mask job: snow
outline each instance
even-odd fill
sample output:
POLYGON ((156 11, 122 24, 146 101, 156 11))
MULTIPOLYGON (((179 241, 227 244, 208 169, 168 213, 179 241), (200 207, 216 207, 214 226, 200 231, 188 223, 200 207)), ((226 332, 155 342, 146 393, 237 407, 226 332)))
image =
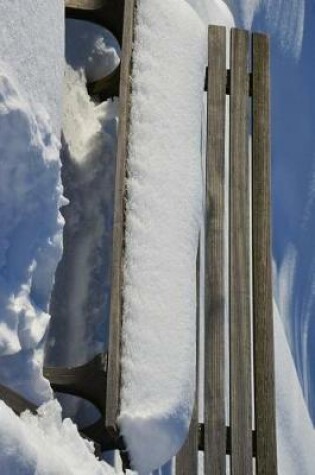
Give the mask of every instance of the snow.
POLYGON ((66 54, 67 62, 76 70, 83 69, 88 82, 95 81, 104 77, 113 71, 118 65, 120 61, 119 56, 120 49, 118 42, 110 32, 102 27, 93 23, 80 20, 68 19, 66 22, 66 54))
MULTIPOLYGON (((56 267, 61 256, 63 219, 59 211, 60 206, 65 204, 60 176, 59 141, 64 60, 63 55, 63 27, 64 5, 63 1, 54 2, 18 0, 0 5, 0 49, 1 53, 0 78, 0 214, 1 221, 0 238, 0 301, 1 311, 0 334, 0 383, 8 385, 38 405, 52 397, 52 393, 49 385, 42 375, 43 351, 44 338, 49 320, 48 308, 56 267)), ((110 474, 115 472, 109 466, 94 457, 91 444, 83 440, 70 420, 61 421, 61 409, 55 401, 40 407, 38 416, 23 414, 19 419, 4 403, 0 401, 0 453, 1 475, 27 475, 110 474)))
POLYGON ((59 208, 63 201, 60 177, 59 142, 53 133, 45 110, 41 108, 31 108, 21 95, 14 81, 2 72, 0 76, 0 158, 1 168, 0 191, 0 213, 1 219, 0 242, 0 295, 1 315, 0 338, 0 381, 17 389, 36 402, 47 398, 50 393, 48 384, 41 380, 34 352, 43 338, 49 320, 48 307, 55 270, 62 251, 62 231, 63 221, 59 213, 59 208), (19 370, 21 377, 15 377, 19 370), (32 367, 34 374, 32 378, 32 367))
POLYGON ((225 26, 228 27, 234 27, 234 19, 232 14, 229 8, 223 0, 184 0, 193 7, 207 27, 208 24, 225 26))
POLYGON ((0 54, 2 65, 18 83, 19 90, 32 107, 40 103, 49 115, 53 131, 58 134, 60 130, 61 116, 62 78, 64 63, 64 0, 47 1, 43 0, 11 0, 0 2, 0 54))
POLYGON ((247 29, 251 29, 257 12, 262 10, 269 26, 269 30, 286 53, 298 59, 302 46, 304 30, 305 0, 224 0, 231 9, 236 19, 236 23, 239 24, 247 29))
POLYGON ((315 458, 314 448, 315 438, 315 432, 309 415, 295 367, 293 359, 286 337, 277 306, 274 304, 274 323, 275 345, 277 421, 277 432, 279 475, 297 475, 301 474, 310 475, 314 472, 315 458))
MULTIPOLYGON (((38 404, 51 398, 52 391, 42 375, 43 347, 51 310, 53 318, 48 340, 47 360, 52 364, 75 365, 84 363, 105 348, 110 284, 110 257, 107 251, 111 244, 114 162, 117 121, 117 102, 94 105, 86 91, 86 81, 99 79, 114 69, 119 61, 118 45, 102 28, 72 20, 67 22, 67 59, 71 66, 66 67, 63 115, 63 181, 70 204, 63 198, 59 161, 63 70, 63 1, 16 0, 0 7, 0 219, 0 381, 38 404), (55 276, 56 267, 61 257, 63 218, 59 211, 60 206, 67 221, 64 233, 65 251, 55 276), (56 277, 56 283, 50 309, 51 290, 56 277)), ((128 178, 122 377, 122 402, 119 423, 128 446, 133 466, 143 475, 167 462, 180 448, 186 437, 194 401, 195 361, 195 261, 202 214, 201 126, 208 23, 232 26, 234 21, 227 5, 219 0, 142 0, 138 10, 133 79, 132 116, 128 178)), ((19 418, 0 401, 0 453, 1 473, 8 475, 112 474, 117 472, 94 457, 91 444, 80 437, 74 424, 68 419, 62 420, 60 407, 55 400, 42 405, 37 416, 26 413, 19 418)), ((275 306, 276 389, 279 474, 312 474, 314 465, 314 433, 279 314, 275 306)), ((228 4, 245 26, 251 27, 256 10, 263 9, 284 48, 298 55, 303 37, 304 1, 230 0, 228 4)), ((294 251, 290 252, 276 287, 281 314, 287 313, 290 303, 291 281, 285 279, 294 270, 294 251)), ((80 400, 75 409, 83 411, 80 400)))
POLYGON ((70 419, 61 419, 61 408, 56 401, 48 402, 40 408, 36 417, 28 412, 23 413, 20 419, 4 403, 0 401, 0 414, 1 426, 6 429, 0 431, 0 462, 2 475, 16 475, 20 474, 27 475, 84 475, 88 474, 99 475, 119 474, 104 462, 100 462, 95 458, 92 444, 86 440, 81 438, 75 426, 70 419))
POLYGON ((66 69, 63 112, 63 140, 64 144, 61 156, 63 167, 62 174, 65 195, 71 202, 62 211, 66 221, 64 232, 64 252, 56 274, 56 281, 51 304, 52 321, 49 333, 46 360, 47 365, 77 366, 86 363, 99 352, 103 352, 107 344, 107 317, 109 313, 109 301, 111 272, 109 251, 112 243, 113 203, 117 121, 117 100, 96 104, 89 97, 86 87, 86 80, 81 70, 75 71, 69 64, 66 69))
POLYGON ((134 60, 132 105, 127 188, 128 199, 127 205, 122 372, 122 397, 119 424, 126 440, 134 467, 141 473, 146 473, 168 461, 178 450, 185 439, 194 401, 196 314, 196 255, 201 217, 201 122, 206 46, 206 29, 192 9, 181 1, 168 0, 163 2, 143 0, 138 7, 134 60))
POLYGON ((0 382, 10 386, 38 404, 51 396, 49 384, 41 375, 42 341, 49 321, 48 306, 56 266, 62 251, 62 231, 63 221, 59 213, 59 207, 62 203, 62 188, 60 179, 59 142, 56 135, 60 132, 61 89, 63 72, 63 1, 54 2, 54 7, 42 1, 18 0, 0 5, 0 50, 1 54, 0 73, 0 162, 1 166, 0 189, 0 299, 1 311, 0 334, 0 382))

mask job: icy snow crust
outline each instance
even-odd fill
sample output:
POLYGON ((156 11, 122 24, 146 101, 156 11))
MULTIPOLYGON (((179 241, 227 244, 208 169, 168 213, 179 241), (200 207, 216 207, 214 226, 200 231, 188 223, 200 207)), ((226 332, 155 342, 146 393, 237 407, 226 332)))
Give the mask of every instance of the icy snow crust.
POLYGON ((133 88, 127 188, 128 192, 127 211, 122 373, 123 378, 120 423, 134 467, 141 473, 147 473, 166 462, 178 451, 186 436, 193 406, 195 385, 196 297, 196 255, 201 216, 202 190, 201 165, 201 119, 207 38, 205 28, 191 7, 179 0, 142 0, 138 6, 133 75, 133 88))

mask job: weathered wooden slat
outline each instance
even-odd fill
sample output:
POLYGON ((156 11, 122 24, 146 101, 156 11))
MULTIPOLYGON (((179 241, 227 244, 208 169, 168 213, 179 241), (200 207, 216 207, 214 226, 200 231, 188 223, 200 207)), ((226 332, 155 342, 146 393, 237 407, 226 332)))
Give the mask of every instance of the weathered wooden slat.
POLYGON ((230 234, 230 267, 229 285, 230 299, 229 303, 230 321, 230 413, 231 435, 231 465, 232 475, 247 475, 252 473, 252 422, 251 357, 251 343, 250 268, 249 191, 248 136, 248 77, 247 70, 249 33, 234 28, 231 32, 231 80, 230 103, 230 234))
POLYGON ((199 390, 198 392, 199 384, 199 356, 200 350, 199 346, 200 318, 200 247, 199 247, 197 256, 196 269, 196 388, 195 403, 193 412, 188 436, 186 441, 178 455, 176 457, 176 475, 198 475, 198 455, 199 435, 198 412, 199 390))
POLYGON ((70 8, 82 9, 89 10, 95 10, 101 8, 102 8, 103 4, 104 4, 104 0, 65 0, 65 7, 70 8))
POLYGON ((277 473, 276 425, 275 418, 275 398, 273 320, 272 297, 270 217, 271 200, 270 195, 270 76, 269 53, 269 41, 267 35, 253 34, 253 54, 252 58, 253 72, 253 88, 252 111, 253 124, 252 157, 252 208, 253 236, 252 240, 253 248, 253 323, 254 345, 255 393, 257 447, 256 467, 258 475, 273 475, 277 473))
POLYGON ((133 40, 134 20, 136 4, 136 0, 125 0, 124 22, 123 43, 121 61, 119 120, 118 142, 115 185, 114 222, 113 233, 112 275, 111 299, 110 310, 107 378, 106 411, 105 423, 108 428, 115 427, 119 411, 120 397, 120 357, 122 306, 123 270, 124 248, 125 206, 125 190, 126 164, 128 149, 128 139, 131 93, 132 54, 133 48, 133 40))
POLYGON ((205 339, 204 412, 205 434, 204 457, 205 475, 225 474, 226 446, 225 400, 224 376, 225 372, 224 357, 224 329, 225 307, 226 303, 225 288, 226 263, 224 254, 225 224, 225 188, 226 184, 225 163, 225 117, 226 95, 226 31, 225 27, 209 26, 208 109, 206 196, 205 283, 205 328, 204 335, 205 339))

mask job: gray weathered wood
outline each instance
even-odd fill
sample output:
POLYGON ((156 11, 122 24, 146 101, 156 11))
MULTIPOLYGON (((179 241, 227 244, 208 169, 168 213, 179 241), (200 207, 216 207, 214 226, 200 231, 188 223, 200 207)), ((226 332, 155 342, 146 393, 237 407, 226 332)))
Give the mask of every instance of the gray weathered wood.
POLYGON ((224 253, 225 225, 225 188, 226 184, 225 163, 225 117, 226 95, 226 31, 225 27, 209 26, 208 113, 206 191, 205 289, 205 348, 204 403, 205 443, 204 447, 205 459, 205 475, 225 474, 226 446, 225 400, 224 376, 225 372, 224 360, 225 354, 224 349, 225 327, 224 323, 226 299, 225 292, 225 285, 226 265, 224 253))
POLYGON ((275 415, 274 346, 273 331, 272 287, 271 266, 270 210, 271 206, 270 193, 270 82, 269 43, 267 35, 253 34, 253 93, 252 106, 253 128, 252 153, 252 184, 253 196, 252 200, 253 226, 253 321, 254 347, 255 393, 257 448, 256 466, 258 475, 273 475, 277 473, 276 424, 275 415))
POLYGON ((197 255, 196 266, 196 382, 195 403, 187 439, 181 450, 176 457, 176 475, 198 475, 198 455, 199 433, 198 415, 199 385, 199 356, 200 350, 199 343, 200 321, 200 246, 199 246, 197 255))
POLYGON ((121 61, 119 116, 118 147, 117 152, 115 187, 114 222, 113 236, 112 273, 112 282, 109 327, 108 361, 107 372, 106 413, 105 423, 108 428, 115 427, 119 411, 120 397, 120 357, 122 310, 123 265, 124 255, 125 198, 125 191, 126 165, 128 150, 128 139, 131 96, 131 83, 134 21, 136 0, 125 0, 123 43, 121 61))
POLYGON ((233 29, 231 33, 231 80, 230 103, 230 244, 230 273, 229 282, 230 300, 229 304, 230 320, 230 414, 231 436, 231 467, 232 475, 246 475, 252 473, 252 424, 251 357, 251 344, 250 267, 249 193, 248 134, 248 75, 247 70, 249 34, 245 31, 233 29))
POLYGON ((97 9, 102 7, 104 3, 104 0, 65 0, 65 7, 70 8, 77 8, 81 9, 92 10, 97 9))

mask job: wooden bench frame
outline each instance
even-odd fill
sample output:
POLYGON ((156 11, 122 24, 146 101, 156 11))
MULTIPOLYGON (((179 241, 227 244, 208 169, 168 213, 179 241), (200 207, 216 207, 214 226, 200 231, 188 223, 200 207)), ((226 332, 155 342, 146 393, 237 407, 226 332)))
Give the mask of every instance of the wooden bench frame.
MULTIPOLYGON (((131 84, 130 80, 131 76, 133 39, 133 27, 136 5, 136 0, 66 0, 66 16, 72 18, 95 22, 109 29, 117 38, 121 45, 121 62, 118 75, 115 80, 119 77, 119 124, 116 163, 114 215, 113 235, 111 296, 109 326, 109 339, 108 350, 105 354, 97 355, 93 360, 82 366, 75 368, 44 368, 44 375, 49 379, 54 390, 58 392, 70 394, 84 398, 94 404, 101 413, 101 418, 94 424, 81 430, 84 434, 99 444, 102 451, 116 449, 120 450, 125 467, 129 464, 124 442, 120 434, 117 424, 120 402, 120 343, 122 308, 123 270, 124 248, 125 208, 125 186, 129 123, 131 84)), ((112 95, 112 88, 103 88, 100 95, 102 100, 112 95)), ((93 92, 98 92, 94 87, 93 92)))

